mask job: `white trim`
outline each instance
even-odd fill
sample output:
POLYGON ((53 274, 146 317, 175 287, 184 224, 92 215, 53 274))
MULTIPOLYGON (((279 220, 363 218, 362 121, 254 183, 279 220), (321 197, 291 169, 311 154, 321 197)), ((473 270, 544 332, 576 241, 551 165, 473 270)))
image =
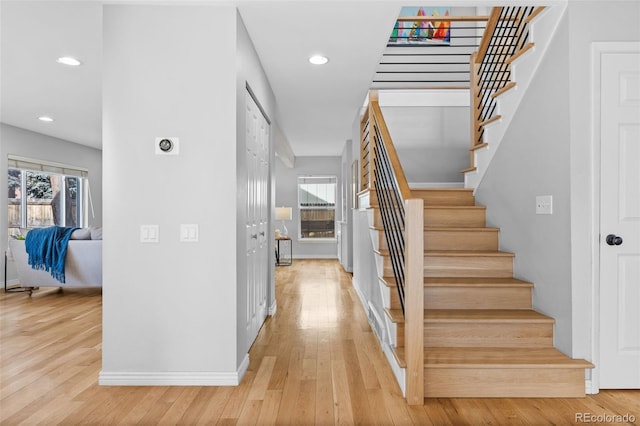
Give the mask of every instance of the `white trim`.
POLYGON ((304 238, 298 237, 297 242, 303 244, 336 244, 337 242, 337 237, 331 238, 309 238, 311 237, 304 238))
POLYGON ((406 397, 406 369, 400 367, 397 362, 392 349, 389 345, 381 343, 382 350, 386 357, 398 384, 401 390, 403 397, 406 397))
POLYGON ((431 89, 427 90, 421 89, 414 90, 412 89, 398 89, 388 90, 382 89, 378 91, 379 95, 379 103, 380 107, 429 107, 433 106, 456 107, 470 107, 470 101, 469 88, 463 89, 431 89))
POLYGON ((293 259, 338 259, 338 258, 337 254, 302 254, 298 255, 293 255, 293 259))
POLYGON ((591 111, 592 115, 591 142, 591 159, 589 180, 591 184, 591 211, 592 215, 591 232, 591 254, 592 264, 591 291, 592 295, 591 318, 591 348, 592 362, 595 366, 592 372, 588 387, 588 393, 595 394, 599 392, 600 378, 600 371, 598 367, 600 362, 600 256, 600 187, 601 175, 600 171, 601 151, 601 88, 600 84, 601 72, 601 58, 604 53, 640 52, 640 42, 634 41, 613 42, 592 42, 591 70, 592 74, 591 89, 592 98, 591 111))
POLYGON ((356 292, 358 296, 365 311, 366 312, 368 304, 366 299, 359 286, 357 282, 357 278, 354 276, 352 279, 352 285, 356 292))
MULTIPOLYGON (((12 286, 15 286, 19 287, 19 279, 15 278, 16 279, 8 279, 6 285, 8 289, 12 286)), ((3 284, 4 286, 4 281, 3 284)))
POLYGON ((589 395, 593 394, 597 394, 599 393, 599 389, 595 388, 594 387, 593 381, 589 379, 585 379, 585 394, 589 395))
POLYGON ((40 171, 45 171, 67 175, 77 175, 71 172, 81 172, 78 176, 87 177, 88 172, 88 168, 72 165, 50 161, 30 158, 11 154, 8 154, 8 163, 10 168, 15 167, 21 169, 40 171))
POLYGON ((274 300, 272 304, 268 309, 268 315, 271 316, 275 315, 275 314, 277 311, 277 301, 274 300))
POLYGON ((237 386, 241 381, 249 366, 249 355, 247 354, 240 365, 237 371, 233 372, 107 372, 101 371, 99 375, 99 385, 104 386, 237 386))

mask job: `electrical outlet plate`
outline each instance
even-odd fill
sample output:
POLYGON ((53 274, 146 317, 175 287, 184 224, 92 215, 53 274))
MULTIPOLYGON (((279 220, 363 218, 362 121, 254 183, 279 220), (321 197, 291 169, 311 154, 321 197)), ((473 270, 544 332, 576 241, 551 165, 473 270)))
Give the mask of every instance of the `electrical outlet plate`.
POLYGON ((543 215, 541 214, 551 215, 553 212, 553 201, 551 195, 544 196, 536 196, 536 214, 543 215))
POLYGON ((140 225, 140 243, 159 243, 159 225, 140 225))
POLYGON ((180 242, 198 242, 199 238, 199 230, 198 224, 180 224, 180 242))

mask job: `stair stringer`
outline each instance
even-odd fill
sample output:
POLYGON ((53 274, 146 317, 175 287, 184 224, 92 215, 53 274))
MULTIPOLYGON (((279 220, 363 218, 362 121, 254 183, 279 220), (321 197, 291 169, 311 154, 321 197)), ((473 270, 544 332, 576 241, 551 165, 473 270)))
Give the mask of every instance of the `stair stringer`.
MULTIPOLYGON (((385 313, 374 310, 375 315, 384 322, 385 332, 385 336, 376 335, 380 342, 384 354, 392 370, 398 384, 404 397, 406 391, 406 369, 399 364, 393 352, 397 342, 397 327, 385 313)), ((392 308, 390 302, 392 289, 383 284, 381 277, 383 277, 383 257, 374 254, 378 279, 378 286, 383 304, 386 309, 392 308)), ((375 207, 370 207, 367 211, 367 215, 370 232, 369 233, 372 244, 372 249, 376 252, 379 248, 379 231, 374 228, 375 207)), ((374 309, 371 305, 367 309, 374 309)))
POLYGON ((511 65, 511 81, 517 83, 515 87, 501 95, 497 99, 497 108, 494 115, 502 115, 501 119, 486 125, 484 129, 483 142, 488 143, 486 147, 473 151, 475 170, 465 173, 465 188, 477 189, 490 165, 494 155, 499 147, 512 120, 550 45, 555 35, 567 8, 567 4, 556 4, 548 7, 529 24, 529 30, 530 42, 534 42, 534 47, 515 60, 511 65))

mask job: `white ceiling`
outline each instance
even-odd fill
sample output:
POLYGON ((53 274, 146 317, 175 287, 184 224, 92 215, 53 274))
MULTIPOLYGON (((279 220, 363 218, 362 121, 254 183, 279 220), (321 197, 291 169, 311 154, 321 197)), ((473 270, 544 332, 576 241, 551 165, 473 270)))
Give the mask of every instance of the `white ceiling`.
MULTIPOLYGON (((263 1, 236 1, 275 94, 278 107, 276 120, 296 156, 340 155, 346 139, 350 139, 353 120, 364 99, 400 6, 397 1, 372 2, 354 1, 263 1), (320 67, 309 64, 307 58, 314 53, 321 53, 329 57, 329 64, 320 67)), ((0 7, 1 31, 0 122, 97 148, 101 148, 101 97, 102 1, 10 1, 2 0, 0 7), (55 59, 66 54, 83 60, 82 67, 73 68, 56 64, 55 59), (56 121, 47 124, 36 119, 42 115, 51 115, 56 121)), ((197 3, 216 3, 212 0, 197 3)), ((123 4, 127 0, 114 0, 123 4)))
POLYGON ((101 6, 96 3, 75 3, 12 1, 1 1, 0 6, 0 122, 97 148, 101 148, 101 72, 102 18, 101 6), (69 55, 83 59, 83 66, 75 68, 60 65, 55 62, 58 57, 69 55), (47 114, 56 120, 51 123, 40 122, 37 117, 47 114))

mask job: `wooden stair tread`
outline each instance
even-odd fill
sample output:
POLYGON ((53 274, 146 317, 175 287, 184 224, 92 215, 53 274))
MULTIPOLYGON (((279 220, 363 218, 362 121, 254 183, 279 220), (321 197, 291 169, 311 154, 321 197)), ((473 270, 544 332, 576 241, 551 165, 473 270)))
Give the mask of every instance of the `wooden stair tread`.
MULTIPOLYGON (((499 232, 501 228, 489 227, 423 227, 424 231, 441 232, 499 232)), ((384 228, 380 226, 370 226, 369 229, 379 231, 384 231, 384 228)))
MULTIPOLYGON (((434 210, 439 209, 452 209, 464 211, 467 210, 486 210, 486 206, 480 205, 424 205, 424 209, 434 210)), ((376 204, 375 205, 371 205, 364 210, 378 210, 380 205, 376 204)))
MULTIPOLYGON (((424 250, 424 256, 429 257, 441 256, 460 257, 515 257, 515 254, 510 252, 497 251, 477 250, 473 251, 451 250, 424 250)), ((377 254, 381 256, 389 256, 389 250, 383 249, 374 250, 376 249, 372 250, 377 254)))
POLYGON ((425 252, 425 256, 440 256, 463 257, 515 257, 515 254, 510 252, 478 250, 474 251, 447 250, 446 250, 430 250, 425 252))
MULTIPOLYGON (((486 323, 555 323, 554 319, 533 310, 527 309, 427 309, 424 314, 424 319, 425 323, 486 323)), ((398 324, 404 323, 404 316, 401 309, 395 309, 385 308, 385 312, 392 322, 398 324)))
POLYGON ((384 309, 385 313, 393 323, 404 323, 404 315, 401 309, 394 309, 386 308, 384 309))
POLYGON ((500 115, 496 115, 478 124, 479 127, 485 126, 496 121, 501 120, 502 116, 500 115))
POLYGON ((449 206, 445 205, 426 205, 425 204, 424 209, 447 209, 466 210, 473 209, 482 210, 486 210, 486 206, 478 205, 453 205, 449 206))
POLYGON ((555 323, 554 319, 538 312, 534 310, 526 309, 429 309, 425 311, 425 322, 433 323, 444 322, 449 323, 453 322, 460 323, 538 323, 555 323))
POLYGON ((501 228, 491 227, 424 227, 424 231, 435 231, 442 232, 440 231, 461 232, 499 232, 501 228))
POLYGON ((406 368, 406 364, 405 349, 404 347, 395 347, 392 352, 400 368, 406 368))
POLYGON ((473 192, 473 189, 467 188, 411 188, 409 189, 413 192, 466 192, 473 192))
POLYGON ((491 287, 521 287, 532 288, 534 284, 514 278, 505 278, 497 277, 493 278, 489 277, 474 277, 470 278, 460 277, 426 277, 423 284, 427 287, 491 287))
POLYGON ((430 368, 522 368, 573 368, 577 369, 594 368, 593 364, 585 360, 570 358, 554 348, 467 348, 463 347, 451 348, 425 348, 424 355, 425 367, 430 368))
POLYGON ((470 148, 469 151, 473 151, 481 149, 487 147, 489 144, 485 142, 483 143, 477 144, 470 148))
MULTIPOLYGON (((500 288, 511 287, 515 287, 532 288, 535 284, 514 278, 488 277, 424 277, 424 287, 484 287, 489 288, 496 287, 500 288)), ((396 287, 395 277, 385 276, 378 278, 388 287, 396 287)))

